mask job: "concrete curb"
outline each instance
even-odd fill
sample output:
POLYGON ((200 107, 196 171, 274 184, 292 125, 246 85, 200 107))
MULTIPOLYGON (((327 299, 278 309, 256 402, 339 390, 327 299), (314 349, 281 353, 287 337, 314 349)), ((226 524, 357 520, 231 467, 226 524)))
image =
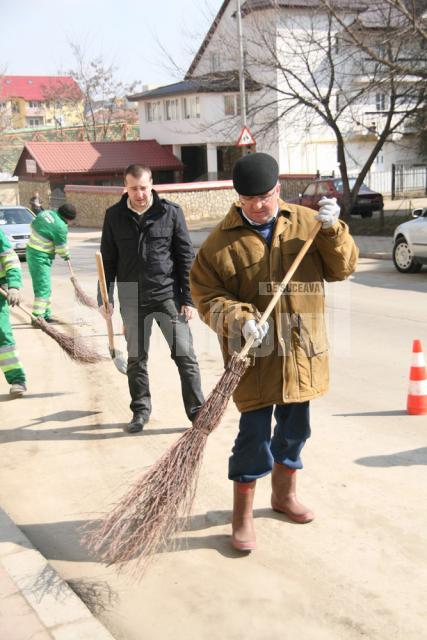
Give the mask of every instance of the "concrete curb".
POLYGON ((6 639, 27 638, 66 640, 115 640, 105 628, 93 615, 83 602, 37 550, 33 547, 29 540, 4 511, 0 507, 0 573, 1 597, 0 636, 6 639))

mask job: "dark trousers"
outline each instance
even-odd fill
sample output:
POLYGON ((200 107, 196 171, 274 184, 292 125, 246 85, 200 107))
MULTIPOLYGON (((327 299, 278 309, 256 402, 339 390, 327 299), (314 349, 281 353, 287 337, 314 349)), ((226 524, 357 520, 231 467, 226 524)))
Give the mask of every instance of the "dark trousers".
POLYGON ((125 327, 125 335, 128 351, 128 363, 127 374, 131 400, 130 407, 133 412, 140 412, 148 419, 151 412, 151 399, 147 366, 149 347, 153 321, 156 321, 169 345, 171 356, 177 366, 180 377, 182 394, 185 410, 189 419, 193 420, 204 401, 201 385, 199 368, 193 346, 192 335, 188 323, 180 313, 173 299, 163 301, 144 306, 136 307, 120 308, 125 327))
POLYGON ((256 410, 242 413, 240 418, 239 431, 232 450, 232 454, 229 460, 229 479, 240 482, 250 482, 266 475, 271 472, 274 462, 285 465, 290 468, 301 469, 303 465, 300 456, 301 451, 306 441, 311 435, 309 409, 309 401, 299 403, 292 403, 281 405, 269 406, 256 410), (273 408, 276 425, 271 439, 271 427, 273 408))

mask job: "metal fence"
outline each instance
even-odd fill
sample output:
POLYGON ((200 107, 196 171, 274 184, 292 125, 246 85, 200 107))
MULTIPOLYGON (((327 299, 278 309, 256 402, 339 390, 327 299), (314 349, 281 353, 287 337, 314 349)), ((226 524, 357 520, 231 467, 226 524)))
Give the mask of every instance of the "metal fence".
POLYGON ((380 172, 370 172, 366 177, 365 182, 370 188, 394 199, 398 198, 419 197, 427 196, 427 166, 406 167, 402 165, 393 164, 390 171, 380 172))

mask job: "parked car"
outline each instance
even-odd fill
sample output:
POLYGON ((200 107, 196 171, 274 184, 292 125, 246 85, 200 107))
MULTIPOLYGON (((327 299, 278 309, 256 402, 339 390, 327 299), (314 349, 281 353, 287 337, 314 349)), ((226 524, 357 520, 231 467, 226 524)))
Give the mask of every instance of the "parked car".
POLYGON ((419 208, 412 211, 412 215, 415 219, 400 224, 395 230, 393 240, 394 244, 393 249, 393 259, 395 267, 399 272, 406 273, 414 273, 419 272, 424 264, 427 264, 427 208, 419 208))
MULTIPOLYGON (((308 184, 304 191, 298 198, 287 201, 303 205, 311 208, 317 210, 319 209, 318 202, 323 197, 337 197, 337 203, 341 205, 343 193, 343 182, 341 178, 325 177, 316 180, 308 184)), ((364 218, 372 217, 373 212, 383 209, 383 195, 372 190, 362 183, 358 193, 357 200, 351 211, 351 215, 360 215, 364 218)), ((354 185, 356 178, 350 178, 350 189, 354 185)))
POLYGON ((35 216, 30 210, 25 207, 19 206, 0 206, 0 227, 8 237, 11 243, 13 248, 20 257, 25 257, 25 250, 31 233, 30 226, 35 216))

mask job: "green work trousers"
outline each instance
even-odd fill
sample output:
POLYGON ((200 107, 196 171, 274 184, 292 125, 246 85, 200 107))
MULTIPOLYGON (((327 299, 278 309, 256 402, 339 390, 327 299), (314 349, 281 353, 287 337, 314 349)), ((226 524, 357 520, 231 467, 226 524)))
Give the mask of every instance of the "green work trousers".
POLYGON ((51 315, 51 271, 54 258, 54 254, 50 254, 27 247, 26 254, 29 271, 31 276, 34 295, 34 300, 32 312, 34 316, 49 318, 51 315))
POLYGON ((8 383, 11 384, 18 382, 25 382, 25 374, 17 352, 10 322, 9 310, 9 306, 6 300, 0 295, 0 368, 3 372, 8 383))

